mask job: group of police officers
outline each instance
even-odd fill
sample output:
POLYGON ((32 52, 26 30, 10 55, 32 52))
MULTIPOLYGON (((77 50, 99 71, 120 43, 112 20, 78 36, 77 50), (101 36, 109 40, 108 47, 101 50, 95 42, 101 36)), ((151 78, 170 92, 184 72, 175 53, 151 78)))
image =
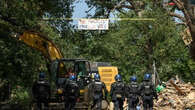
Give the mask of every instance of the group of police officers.
MULTIPOLYGON (((150 79, 151 79, 151 75, 147 73, 147 74, 144 75, 144 79, 140 86, 137 82, 137 80, 136 76, 132 76, 130 79, 130 83, 126 84, 122 81, 122 76, 119 74, 116 75, 115 78, 116 81, 111 85, 111 89, 110 94, 112 101, 114 104, 114 110, 123 110, 123 104, 125 100, 125 98, 127 98, 128 106, 128 110, 136 110, 137 105, 141 103, 140 99, 142 99, 144 110, 148 110, 146 109, 152 110, 153 106, 153 99, 156 98, 157 100, 157 95, 155 91, 154 86, 151 82, 150 79)), ((40 72, 39 76, 39 80, 34 83, 32 89, 33 96, 36 101, 39 110, 42 110, 42 104, 44 104, 44 109, 48 110, 48 104, 51 96, 50 91, 50 87, 49 83, 45 80, 45 74, 40 72)), ((100 77, 99 74, 95 74, 93 79, 89 85, 89 90, 91 94, 94 94, 90 97, 92 97, 93 103, 91 108, 97 110, 101 110, 102 106, 102 100, 107 100, 108 92, 104 83, 104 82, 100 81, 100 77)), ((69 79, 68 79, 63 83, 65 92, 63 92, 65 105, 65 110, 73 110, 76 103, 79 96, 79 87, 76 81, 76 76, 74 75, 70 75, 69 79)))
MULTIPOLYGON (((69 79, 63 78, 57 81, 57 85, 59 89, 58 90, 58 95, 63 96, 63 99, 59 99, 59 100, 63 100, 65 103, 64 102, 65 108, 65 110, 69 110, 73 109, 76 103, 77 99, 79 96, 79 87, 76 81, 76 77, 75 75, 71 75, 70 74, 69 79), (67 80, 62 80, 62 79, 66 79, 67 80), (64 90, 61 90, 62 89, 64 90)), ((42 71, 39 75, 39 79, 35 82, 34 83, 32 87, 32 93, 34 101, 37 103, 38 110, 48 110, 49 108, 49 107, 48 103, 50 102, 51 94, 51 89, 50 85, 46 79, 45 78, 45 73, 43 72, 42 71), (42 105, 43 103, 43 107, 42 105)))
POLYGON ((110 94, 112 99, 112 101, 114 104, 114 109, 117 110, 123 110, 123 103, 126 97, 127 99, 128 105, 128 109, 131 110, 135 110, 139 109, 137 107, 140 101, 140 99, 142 99, 144 110, 148 110, 146 109, 152 110, 153 108, 153 99, 156 98, 157 100, 157 94, 155 90, 155 88, 150 79, 151 79, 151 75, 147 73, 147 74, 144 75, 144 79, 142 83, 140 85, 137 83, 137 79, 136 76, 132 76, 130 79, 130 83, 126 84, 123 83, 121 75, 117 74, 115 78, 116 82, 114 82, 111 86, 111 90, 110 94))

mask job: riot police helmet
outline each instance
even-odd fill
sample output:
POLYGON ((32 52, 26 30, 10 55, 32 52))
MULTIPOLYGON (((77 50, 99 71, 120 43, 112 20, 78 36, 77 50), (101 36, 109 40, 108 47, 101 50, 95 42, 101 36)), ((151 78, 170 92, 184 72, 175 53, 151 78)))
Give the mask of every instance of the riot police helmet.
POLYGON ((131 82, 136 82, 137 81, 137 77, 135 76, 131 76, 130 81, 131 82))
POLYGON ((44 72, 40 72, 39 75, 39 79, 44 79, 45 77, 45 73, 44 72))
POLYGON ((98 81, 100 80, 100 75, 99 74, 95 74, 94 77, 95 80, 98 81))
POLYGON ((69 79, 72 80, 76 80, 76 76, 74 75, 70 75, 69 79))
POLYGON ((144 76, 144 80, 148 81, 148 79, 149 81, 151 77, 150 73, 146 73, 144 76))
POLYGON ((119 74, 118 74, 115 76, 115 80, 118 81, 122 81, 122 76, 119 74))

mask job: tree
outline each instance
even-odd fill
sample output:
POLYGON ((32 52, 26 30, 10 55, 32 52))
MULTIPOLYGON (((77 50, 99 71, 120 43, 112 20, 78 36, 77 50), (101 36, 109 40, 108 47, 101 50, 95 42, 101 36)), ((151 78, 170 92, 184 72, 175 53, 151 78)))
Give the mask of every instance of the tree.
POLYGON ((195 27, 194 29, 195 25, 195 17, 194 13, 195 14, 193 10, 194 10, 194 6, 191 6, 190 0, 172 0, 176 5, 177 9, 182 11, 184 15, 184 17, 180 16, 177 14, 171 14, 171 16, 173 16, 177 17, 183 21, 186 25, 188 27, 189 27, 190 32, 192 37, 192 42, 190 46, 190 52, 193 59, 195 59, 195 45, 194 41, 195 37, 195 27))
POLYGON ((62 19, 58 20, 48 20, 42 19, 46 17, 50 19, 64 17, 71 17, 73 11, 72 0, 46 0, 48 1, 42 0, 19 0, 13 1, 1 0, 0 3, 0 48, 1 52, 0 53, 1 57, 0 68, 0 73, 1 79, 9 80, 12 84, 12 88, 16 89, 16 90, 21 98, 21 100, 25 100, 23 96, 26 92, 30 93, 32 82, 37 78, 37 74, 41 71, 48 73, 47 66, 46 68, 47 63, 43 56, 36 50, 29 47, 14 37, 19 36, 25 31, 34 30, 32 31, 40 32, 44 35, 53 40, 59 43, 61 47, 69 43, 63 43, 64 40, 59 36, 59 30, 61 33, 66 31, 66 38, 71 30, 70 21, 66 21, 62 19), (18 84, 22 89, 22 91, 18 90, 18 84), (63 41, 59 40, 62 39, 63 41))
POLYGON ((14 30, 14 31, 19 32, 21 32, 25 30, 32 30, 39 31, 39 24, 43 22, 43 18, 48 18, 53 20, 47 22, 56 29, 58 29, 60 28, 64 30, 69 30, 69 28, 65 28, 65 27, 69 27, 69 21, 66 21, 62 19, 58 19, 64 17, 68 17, 68 18, 72 16, 73 8, 72 3, 73 5, 73 0, 54 0, 56 1, 50 0, 45 1, 43 0, 25 0, 13 1, 1 0, 0 3, 0 19, 4 21, 5 22, 7 22, 13 26, 9 28, 11 28, 15 27, 14 30))
MULTIPOLYGON (((177 26, 173 20, 163 8, 154 8, 151 4, 142 14, 143 18, 151 18, 151 17, 155 19, 155 21, 119 21, 111 25, 111 29, 106 33, 102 36, 91 36, 91 39, 88 40, 88 48, 84 48, 80 53, 86 57, 93 60, 98 61, 107 61, 119 67, 119 72, 123 75, 126 80, 128 80, 129 76, 135 74, 139 77, 140 81, 145 72, 152 72, 152 64, 155 59, 156 62, 157 70, 159 73, 162 80, 167 80, 173 76, 177 74, 182 77, 185 81, 194 81, 190 77, 194 71, 190 66, 189 62, 188 49, 185 45, 183 41, 179 32, 183 30, 183 26, 177 26)), ((118 15, 121 18, 128 18, 132 16, 137 17, 136 13, 130 11, 126 12, 128 13, 118 15)))

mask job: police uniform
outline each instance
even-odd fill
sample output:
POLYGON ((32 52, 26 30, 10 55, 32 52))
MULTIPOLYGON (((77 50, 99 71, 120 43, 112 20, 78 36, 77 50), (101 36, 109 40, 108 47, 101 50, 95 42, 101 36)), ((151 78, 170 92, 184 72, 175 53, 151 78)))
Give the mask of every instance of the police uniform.
POLYGON ((102 105, 102 101, 104 97, 105 99, 107 95, 107 90, 104 82, 102 82, 99 80, 94 80, 96 81, 92 82, 91 86, 93 91, 93 104, 92 108, 95 108, 95 110, 101 110, 102 105), (104 93, 103 95, 103 91, 104 89, 104 93))
POLYGON ((138 86, 137 82, 131 82, 131 83, 127 85, 126 90, 126 95, 128 103, 128 106, 129 110, 136 110, 136 107, 139 101, 139 94, 140 96, 139 91, 139 84, 138 86))
POLYGON ((32 91, 33 95, 36 100, 38 108, 41 110, 42 110, 42 103, 43 103, 45 107, 43 108, 48 109, 48 105, 50 98, 50 86, 48 82, 42 79, 41 79, 37 81, 33 84, 32 91))
POLYGON ((116 81, 118 82, 114 82, 111 86, 111 90, 110 93, 112 100, 112 101, 114 104, 114 110, 122 110, 123 108, 123 104, 125 97, 124 98, 125 93, 124 95, 125 91, 124 93, 125 89, 125 84, 121 81, 116 81))
POLYGON ((65 88, 66 92, 65 90, 65 97, 66 95, 65 100, 65 110, 69 110, 73 109, 76 103, 77 99, 79 96, 79 89, 78 85, 75 80, 68 80, 65 88))
POLYGON ((153 97, 157 98, 157 96, 156 92, 154 88, 154 85, 149 80, 145 80, 140 86, 140 88, 143 104, 144 110, 147 110, 147 107, 149 107, 149 110, 152 110, 153 108, 153 97))

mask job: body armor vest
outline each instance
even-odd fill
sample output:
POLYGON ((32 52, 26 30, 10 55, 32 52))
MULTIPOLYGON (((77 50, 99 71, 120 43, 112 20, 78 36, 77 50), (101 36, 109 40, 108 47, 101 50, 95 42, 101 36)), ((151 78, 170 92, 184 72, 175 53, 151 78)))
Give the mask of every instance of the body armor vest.
POLYGON ((145 82, 144 85, 144 90, 143 90, 145 95, 151 95, 152 93, 152 86, 150 82, 145 82))
POLYGON ((95 86, 94 84, 95 88, 94 87, 95 91, 94 89, 95 93, 101 93, 102 92, 103 86, 102 82, 95 82, 95 86))

